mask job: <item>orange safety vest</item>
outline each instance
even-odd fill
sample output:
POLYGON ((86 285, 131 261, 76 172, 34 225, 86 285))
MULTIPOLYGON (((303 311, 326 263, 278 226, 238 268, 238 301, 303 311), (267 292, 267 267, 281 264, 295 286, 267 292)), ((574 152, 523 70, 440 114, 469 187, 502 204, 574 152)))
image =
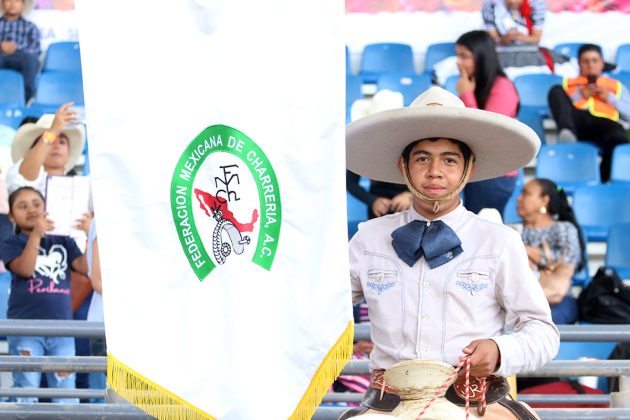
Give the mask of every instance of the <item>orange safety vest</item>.
MULTIPOLYGON (((619 121, 619 113, 614 106, 596 97, 583 98, 573 101, 573 105, 578 109, 587 110, 593 115, 599 117, 607 118, 615 121, 619 121)), ((579 88, 588 84, 586 76, 580 76, 572 79, 566 78, 563 79, 563 88, 570 98, 579 88)), ((622 86, 619 81, 605 77, 598 77, 596 82, 597 86, 601 87, 613 93, 619 99, 622 91, 622 86)))

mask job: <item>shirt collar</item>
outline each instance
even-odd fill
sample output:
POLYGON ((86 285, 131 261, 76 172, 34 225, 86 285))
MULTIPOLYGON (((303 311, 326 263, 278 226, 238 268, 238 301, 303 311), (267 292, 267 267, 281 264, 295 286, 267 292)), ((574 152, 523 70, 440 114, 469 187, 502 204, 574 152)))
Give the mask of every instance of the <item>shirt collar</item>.
MULTIPOLYGON (((458 206, 450 212, 433 220, 441 220, 448 225, 451 226, 464 215, 467 211, 460 198, 458 206)), ((414 220, 429 221, 428 219, 417 212, 412 205, 408 212, 408 223, 414 220)))

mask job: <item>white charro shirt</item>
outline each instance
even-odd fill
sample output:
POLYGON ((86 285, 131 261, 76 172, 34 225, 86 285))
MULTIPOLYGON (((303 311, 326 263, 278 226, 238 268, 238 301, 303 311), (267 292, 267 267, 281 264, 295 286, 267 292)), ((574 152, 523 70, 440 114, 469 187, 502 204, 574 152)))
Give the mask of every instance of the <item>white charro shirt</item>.
POLYGON ((501 355, 500 367, 495 374, 502 376, 509 376, 525 370, 534 370, 551 360, 557 353, 559 346, 559 333, 551 318, 550 309, 541 287, 529 267, 525 248, 517 232, 508 227, 488 221, 466 210, 461 203, 456 209, 439 218, 457 234, 462 243, 463 253, 441 266, 430 269, 423 256, 411 268, 398 257, 391 244, 391 232, 413 220, 427 220, 413 209, 371 220, 360 225, 359 230, 350 242, 350 269, 353 299, 356 304, 363 296, 368 304, 374 348, 370 356, 370 367, 386 369, 400 361, 415 359, 439 360, 454 365, 458 364, 462 351, 472 340, 490 338, 497 342, 501 355), (506 325, 513 327, 513 332, 506 334, 506 325))

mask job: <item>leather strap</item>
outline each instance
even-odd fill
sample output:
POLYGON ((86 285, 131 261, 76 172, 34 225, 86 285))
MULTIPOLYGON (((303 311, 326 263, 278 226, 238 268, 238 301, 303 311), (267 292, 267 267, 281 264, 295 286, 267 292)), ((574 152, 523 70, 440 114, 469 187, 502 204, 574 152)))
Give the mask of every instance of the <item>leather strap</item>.
MULTIPOLYGON (((505 397, 509 392, 509 385, 505 379, 500 377, 491 376, 486 379, 488 387, 486 393, 486 403, 489 404, 495 403, 505 397)), ((461 375, 454 384, 449 387, 445 395, 445 397, 448 401, 461 407, 465 406, 465 392, 464 388, 465 378, 461 375)), ((471 390, 470 402, 481 401, 480 385, 477 378, 471 376, 470 381, 470 392, 471 390)))

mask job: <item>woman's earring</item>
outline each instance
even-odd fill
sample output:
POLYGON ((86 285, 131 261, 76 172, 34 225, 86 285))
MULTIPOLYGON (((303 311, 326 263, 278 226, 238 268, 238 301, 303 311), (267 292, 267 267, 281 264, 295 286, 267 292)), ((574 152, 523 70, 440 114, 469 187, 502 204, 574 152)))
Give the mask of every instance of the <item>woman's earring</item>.
POLYGON ((541 214, 546 214, 547 212, 547 210, 545 206, 541 206, 541 209, 540 207, 539 211, 541 214))

